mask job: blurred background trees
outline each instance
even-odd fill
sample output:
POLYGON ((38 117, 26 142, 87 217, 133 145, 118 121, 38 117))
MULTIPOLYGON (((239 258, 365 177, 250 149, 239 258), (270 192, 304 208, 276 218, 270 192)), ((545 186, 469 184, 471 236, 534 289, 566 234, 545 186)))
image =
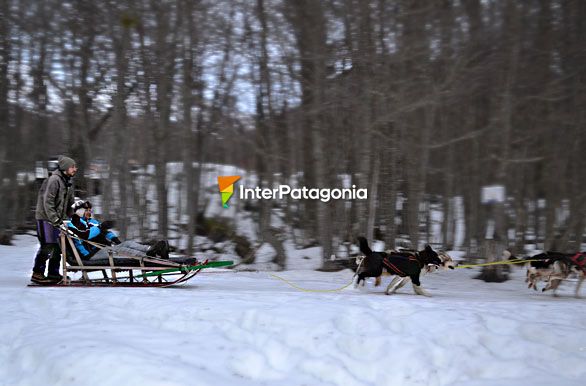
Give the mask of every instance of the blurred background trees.
MULTIPOLYGON (((76 181, 81 196, 101 195, 103 215, 117 219, 122 237, 166 237, 177 222, 169 210, 171 182, 180 185, 188 206, 174 209, 189 215, 183 231, 190 237, 186 248, 190 253, 203 201, 201 185, 202 167, 207 163, 235 165, 256 175, 261 186, 288 182, 294 176, 307 187, 340 187, 344 181, 369 190, 369 201, 289 202, 283 206, 297 245, 320 244, 327 259, 341 243, 362 234, 384 240, 390 248, 403 239, 416 246, 426 242, 452 249, 457 242, 473 254, 485 237, 488 209, 480 202, 483 185, 504 185, 507 200, 497 211, 494 231, 503 243, 520 253, 527 242, 544 249, 579 250, 584 232, 586 203, 585 110, 586 51, 582 42, 586 34, 586 2, 565 0, 437 0, 278 0, 234 1, 186 0, 163 1, 145 0, 111 1, 0 0, 0 233, 5 241, 30 218, 36 190, 33 183, 36 162, 67 152, 82 166, 76 181), (148 204, 144 179, 156 189, 157 229, 149 229, 144 214, 148 204), (167 165, 170 161, 184 164, 178 181, 168 181, 167 165), (99 160, 108 165, 100 181, 86 177, 99 160), (443 216, 433 219, 432 208, 443 216), (151 164, 154 173, 144 173, 151 164)), ((272 203, 263 201, 256 207, 260 239, 275 243, 271 221, 272 203)))

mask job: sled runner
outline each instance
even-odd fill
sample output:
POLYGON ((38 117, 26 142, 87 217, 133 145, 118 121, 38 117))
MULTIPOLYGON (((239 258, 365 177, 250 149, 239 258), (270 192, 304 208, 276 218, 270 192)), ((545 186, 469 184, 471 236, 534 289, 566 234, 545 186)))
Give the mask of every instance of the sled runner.
POLYGON ((113 287, 166 287, 186 282, 194 277, 203 269, 233 265, 232 261, 198 262, 196 258, 175 258, 163 259, 155 257, 122 255, 114 257, 114 251, 107 246, 92 243, 99 248, 107 248, 108 254, 108 259, 82 260, 73 242, 74 235, 67 231, 62 230, 60 238, 62 254, 62 264, 63 278, 60 282, 32 283, 28 286, 77 287, 83 286, 94 287, 102 286, 113 287), (68 277, 68 273, 75 273, 81 271, 81 279, 72 280, 68 277))

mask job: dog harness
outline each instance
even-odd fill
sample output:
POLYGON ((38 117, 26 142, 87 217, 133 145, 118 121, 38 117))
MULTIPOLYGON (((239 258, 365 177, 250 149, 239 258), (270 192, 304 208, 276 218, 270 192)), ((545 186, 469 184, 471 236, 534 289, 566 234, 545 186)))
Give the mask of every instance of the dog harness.
MULTIPOLYGON (((394 264, 390 261, 388 257, 384 257, 383 259, 383 263, 391 272, 402 277, 409 276, 401 270, 394 264)), ((420 268, 420 270, 423 266, 417 257, 417 255, 413 255, 408 257, 400 256, 396 256, 399 257, 404 258, 417 263, 420 268)))
POLYGON ((404 273, 397 267, 389 261, 387 257, 383 258, 383 264, 392 272, 397 275, 402 276, 406 276, 406 274, 404 273))
POLYGON ((580 252, 571 257, 571 261, 581 269, 585 271, 586 271, 586 252, 580 252))

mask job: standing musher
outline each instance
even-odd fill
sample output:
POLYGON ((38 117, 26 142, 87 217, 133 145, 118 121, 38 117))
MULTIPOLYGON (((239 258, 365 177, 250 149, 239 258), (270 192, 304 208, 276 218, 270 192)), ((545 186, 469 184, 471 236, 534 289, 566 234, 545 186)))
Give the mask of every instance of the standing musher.
POLYGON ((70 179, 76 174, 77 170, 76 162, 71 158, 63 156, 58 159, 58 170, 54 171, 43 183, 38 194, 36 210, 37 232, 40 248, 36 254, 31 281, 37 283, 59 282, 63 279, 59 272, 61 260, 61 252, 59 244, 60 228, 72 213, 72 206, 74 202, 74 190, 70 179), (49 260, 47 277, 45 274, 46 260, 49 260))

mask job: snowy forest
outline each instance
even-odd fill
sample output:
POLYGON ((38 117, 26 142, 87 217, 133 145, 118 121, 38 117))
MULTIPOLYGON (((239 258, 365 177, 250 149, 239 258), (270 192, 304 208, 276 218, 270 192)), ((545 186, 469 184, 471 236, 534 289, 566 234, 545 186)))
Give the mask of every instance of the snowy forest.
POLYGON ((394 247, 401 239, 416 247, 428 242, 445 249, 461 248, 471 254, 478 253, 492 218, 492 236, 519 254, 528 243, 544 250, 579 251, 585 230, 586 192, 581 181, 586 180, 586 49, 586 2, 577 0, 385 0, 128 0, 124 1, 0 0, 0 240, 7 244, 15 233, 32 225, 38 185, 35 169, 61 153, 75 158, 80 169, 74 181, 79 197, 101 197, 101 217, 114 219, 121 237, 168 238, 171 228, 187 236, 186 254, 198 249, 194 237, 206 218, 205 165, 231 165, 252 175, 261 187, 294 181, 309 187, 339 187, 344 179, 369 192, 367 200, 274 202, 263 200, 236 207, 252 212, 259 239, 269 242, 291 236, 299 247, 318 244, 326 261, 343 242, 354 242, 359 234, 394 247), (480 194, 485 186, 505 186, 505 201, 486 205, 480 194), (182 188, 184 205, 177 209, 167 170, 170 163, 183 166, 171 183, 182 188), (154 228, 144 217, 147 206, 154 201, 156 217, 154 228), (277 225, 270 219, 277 211, 284 221, 277 225), (175 211, 183 213, 185 220, 176 221, 175 211), (95 179, 97 165, 106 165, 95 179))

